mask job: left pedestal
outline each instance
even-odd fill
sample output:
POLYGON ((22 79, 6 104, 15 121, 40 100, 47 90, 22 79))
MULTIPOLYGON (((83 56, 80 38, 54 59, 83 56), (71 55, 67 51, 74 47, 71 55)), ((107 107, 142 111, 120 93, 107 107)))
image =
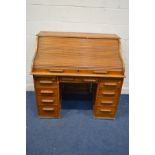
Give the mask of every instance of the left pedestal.
POLYGON ((42 76, 33 76, 34 82, 35 91, 36 99, 37 104, 38 114, 40 118, 59 118, 60 116, 60 112, 61 108, 60 99, 59 86, 59 82, 57 78, 58 77, 52 77, 46 76, 48 77, 42 76))

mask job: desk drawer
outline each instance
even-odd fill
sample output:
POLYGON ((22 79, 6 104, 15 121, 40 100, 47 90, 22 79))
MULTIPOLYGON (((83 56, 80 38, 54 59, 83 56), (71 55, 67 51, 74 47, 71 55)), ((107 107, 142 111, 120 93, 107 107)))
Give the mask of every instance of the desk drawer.
POLYGON ((40 88, 41 86, 41 88, 46 87, 44 88, 56 87, 57 86, 57 82, 56 77, 34 77, 35 86, 36 88, 40 88))
POLYGON ((119 97, 119 91, 117 90, 108 90, 100 89, 96 92, 98 93, 97 96, 98 97, 110 98, 113 97, 111 98, 115 98, 119 97))
POLYGON ((37 101, 38 105, 60 105, 58 97, 46 96, 37 96, 37 101))
POLYGON ((100 97, 102 98, 97 98, 96 101, 95 105, 96 104, 98 106, 108 106, 106 107, 116 106, 118 103, 118 98, 108 97, 110 98, 104 98, 100 97))
POLYGON ((116 107, 107 107, 99 106, 95 106, 94 109, 94 116, 97 118, 114 118, 116 113, 116 107))
POLYGON ((73 83, 94 83, 98 82, 98 78, 82 77, 60 77, 60 82, 73 83))
POLYGON ((117 89, 121 88, 122 84, 122 80, 118 79, 111 79, 113 80, 109 79, 104 79, 103 81, 102 79, 99 85, 99 88, 102 89, 108 89, 106 90, 111 89, 117 89))
POLYGON ((88 83, 96 83, 100 80, 98 78, 86 77, 85 77, 81 79, 83 82, 88 83))
POLYGON ((59 78, 60 82, 69 83, 74 83, 79 82, 79 79, 76 77, 61 77, 59 78))
POLYGON ((56 118, 60 117, 60 107, 58 106, 53 106, 45 105, 47 106, 41 105, 39 106, 38 107, 38 113, 40 117, 43 117, 56 118))
POLYGON ((36 92, 37 94, 35 95, 46 96, 58 96, 59 91, 58 93, 59 89, 55 88, 38 88, 37 90, 36 88, 36 92))

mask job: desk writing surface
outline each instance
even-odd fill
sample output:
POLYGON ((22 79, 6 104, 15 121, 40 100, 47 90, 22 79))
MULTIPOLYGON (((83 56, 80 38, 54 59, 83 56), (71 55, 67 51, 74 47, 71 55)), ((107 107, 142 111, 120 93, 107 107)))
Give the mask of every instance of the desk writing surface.
POLYGON ((80 33, 70 33, 48 32, 40 32, 38 35, 38 43, 37 52, 34 60, 33 67, 36 68, 40 68, 38 67, 45 68, 57 67, 88 68, 95 68, 114 69, 118 69, 122 70, 123 68, 123 64, 122 60, 120 56, 119 49, 120 49, 119 38, 117 35, 100 34, 80 33))

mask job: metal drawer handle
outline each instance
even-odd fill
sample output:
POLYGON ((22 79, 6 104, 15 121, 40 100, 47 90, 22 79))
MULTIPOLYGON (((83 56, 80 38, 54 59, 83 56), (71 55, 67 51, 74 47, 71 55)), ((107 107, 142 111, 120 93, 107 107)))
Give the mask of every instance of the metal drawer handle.
POLYGON ((52 81, 46 81, 42 80, 41 82, 40 80, 40 84, 52 84, 54 82, 52 81))
POLYGON ((43 108, 42 109, 42 110, 47 111, 54 111, 54 108, 49 108, 45 107, 43 108))
POLYGON ((65 71, 60 69, 59 69, 57 70, 49 70, 49 72, 58 73, 63 73, 65 71))
POLYGON ((101 101, 101 104, 106 104, 110 105, 113 104, 113 101, 101 101))
POLYGON ((98 80, 94 79, 83 79, 84 82, 96 82, 98 80))
POLYGON ((53 103, 55 101, 53 100, 43 99, 42 102, 45 103, 53 103))
POLYGON ((108 71, 93 71, 94 74, 108 74, 108 71))
POLYGON ((115 92, 102 92, 102 95, 113 95, 111 96, 115 95, 115 92))
POLYGON ((117 86, 117 83, 111 83, 108 82, 104 83, 104 86, 117 86))
POLYGON ((54 92, 53 91, 45 90, 41 90, 40 93, 43 94, 53 94, 54 92))
POLYGON ((100 112, 110 112, 108 113, 112 112, 112 110, 106 109, 100 109, 100 112))

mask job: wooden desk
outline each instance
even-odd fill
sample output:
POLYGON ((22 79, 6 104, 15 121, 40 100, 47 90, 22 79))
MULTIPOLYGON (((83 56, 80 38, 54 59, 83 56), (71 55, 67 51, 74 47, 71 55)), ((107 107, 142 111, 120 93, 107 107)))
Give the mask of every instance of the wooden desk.
POLYGON ((60 117, 61 105, 60 83, 90 83, 96 85, 95 89, 95 93, 93 103, 93 114, 95 118, 102 118, 111 119, 115 118, 119 101, 119 97, 121 92, 122 85, 124 77, 124 67, 122 58, 120 52, 120 39, 117 35, 107 34, 76 33, 44 32, 40 32, 37 36, 37 44, 36 53, 33 60, 32 69, 32 73, 34 80, 34 85, 36 94, 36 98, 38 110, 38 115, 41 117, 47 117, 56 118, 60 117))

